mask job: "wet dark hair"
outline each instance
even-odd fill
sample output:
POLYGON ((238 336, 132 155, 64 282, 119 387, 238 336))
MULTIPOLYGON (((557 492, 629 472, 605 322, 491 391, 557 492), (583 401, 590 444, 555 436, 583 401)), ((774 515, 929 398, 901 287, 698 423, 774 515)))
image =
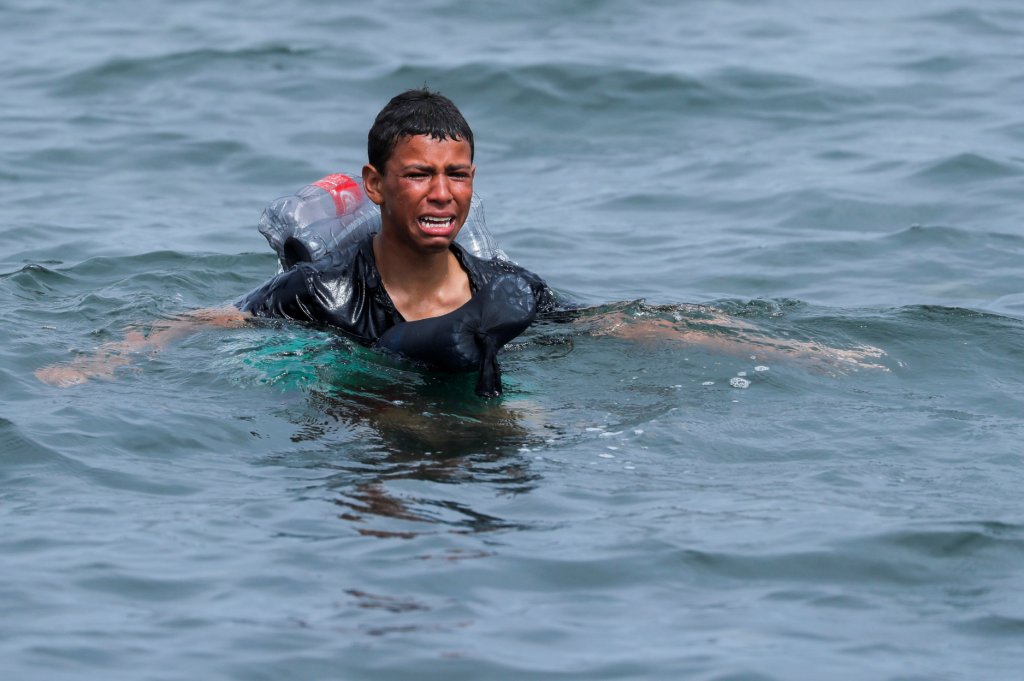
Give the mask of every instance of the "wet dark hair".
POLYGON ((472 160, 474 152, 474 140, 472 131, 465 119, 452 101, 439 93, 424 88, 406 91, 392 98, 377 116, 368 134, 368 160, 381 174, 385 174, 385 166, 401 137, 417 135, 426 135, 436 140, 450 139, 469 142, 472 160))

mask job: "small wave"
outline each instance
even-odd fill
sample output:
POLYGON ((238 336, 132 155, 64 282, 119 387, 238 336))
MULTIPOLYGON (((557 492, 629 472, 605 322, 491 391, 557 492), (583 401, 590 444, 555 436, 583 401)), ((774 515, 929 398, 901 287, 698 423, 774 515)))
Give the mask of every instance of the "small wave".
POLYGON ((0 275, 0 293, 22 303, 9 313, 40 324, 59 327, 66 333, 72 328, 78 329, 68 340, 76 345, 74 338, 97 332, 88 323, 99 324, 104 333, 119 334, 122 325, 147 325, 155 320, 175 316, 194 308, 213 307, 227 304, 263 281, 274 268, 273 256, 268 254, 222 255, 195 255, 172 251, 160 251, 132 256, 115 257, 109 256, 96 257, 65 267, 50 265, 30 264, 14 272, 0 275))
POLYGON ((1024 123, 1019 122, 1016 122, 1000 127, 997 131, 1018 142, 1024 142, 1024 123))
POLYGON ((882 556, 862 551, 811 551, 774 554, 762 553, 743 554, 719 552, 710 552, 691 549, 683 551, 683 561, 690 569, 718 580, 726 579, 746 581, 753 580, 761 582, 790 581, 797 584, 883 582, 901 586, 919 586, 931 583, 935 577, 932 570, 920 570, 920 566, 902 561, 888 560, 882 556))
POLYGON ((490 62, 476 62, 457 66, 442 73, 426 67, 404 65, 395 69, 387 78, 391 81, 406 83, 441 78, 459 83, 487 101, 508 103, 551 117, 572 114, 574 126, 586 125, 586 118, 580 119, 579 111, 623 108, 631 116, 637 116, 636 101, 643 101, 644 117, 654 112, 670 112, 674 119, 680 110, 698 114, 729 114, 737 117, 762 119, 785 115, 809 117, 842 113, 847 116, 850 108, 871 101, 865 93, 835 84, 787 73, 746 68, 729 67, 703 74, 650 70, 578 63, 550 63, 511 67, 490 62))
POLYGON ((79 574, 72 580, 76 587, 85 592, 97 592, 104 597, 113 598, 128 598, 137 603, 154 603, 177 602, 202 594, 211 592, 216 589, 213 583, 195 579, 191 576, 159 578, 151 575, 141 576, 119 571, 105 565, 98 569, 94 566, 82 566, 82 570, 87 576, 79 574))
POLYGON ((1024 318, 1024 293, 1017 292, 1001 296, 992 302, 990 307, 995 313, 1002 314, 1011 315, 1017 318, 1024 318))
POLYGON ((812 229, 816 232, 826 229, 833 234, 838 230, 855 230, 859 233, 869 230, 923 222, 933 217, 930 211, 938 212, 939 209, 893 201, 873 200, 852 196, 844 196, 818 189, 801 189, 795 191, 780 193, 753 204, 768 215, 778 214, 778 227, 786 229, 812 229))
POLYGON ((46 445, 13 422, 0 417, 0 449, 4 454, 0 467, 0 478, 6 489, 15 480, 20 478, 22 469, 44 467, 96 485, 100 485, 113 489, 128 490, 160 495, 185 495, 193 493, 195 488, 184 482, 177 483, 154 480, 145 472, 135 473, 92 465, 46 445))
POLYGON ((1004 636, 1018 639, 1024 635, 1024 618, 1016 616, 991 614, 967 619, 953 625, 955 629, 986 638, 1004 636))
POLYGON ((882 535, 864 540, 865 548, 874 551, 881 549, 884 553, 890 550, 907 551, 931 560, 954 560, 966 557, 975 557, 992 550, 1009 550, 1024 555, 1024 528, 1018 525, 995 521, 983 521, 967 523, 958 523, 947 527, 904 530, 882 535))
POLYGON ((0 463, 0 478, 6 487, 19 469, 26 466, 33 467, 43 466, 64 467, 73 465, 72 460, 30 436, 14 422, 6 418, 0 417, 0 451, 4 452, 0 463))
POLYGON ((126 58, 122 57, 108 60, 101 64, 80 69, 55 81, 51 89, 52 94, 59 97, 75 97, 113 92, 128 88, 134 89, 141 83, 161 82, 168 77, 180 78, 186 75, 209 71, 218 64, 228 63, 249 66, 262 61, 285 60, 300 61, 312 52, 283 45, 268 45, 236 50, 204 49, 174 52, 151 57, 126 58))
POLYGON ((1022 320, 992 312, 968 308, 945 305, 907 305, 899 308, 898 313, 901 317, 918 321, 935 320, 946 322, 955 322, 959 320, 966 320, 970 321, 975 334, 980 334, 982 330, 976 322, 986 321, 1001 325, 1006 324, 1016 327, 1020 326, 1022 320))
POLYGON ((490 101, 503 101, 530 108, 572 104, 573 110, 607 107, 615 102, 629 102, 641 94, 649 106, 707 105, 714 97, 698 80, 684 75, 624 68, 609 69, 601 66, 578 63, 549 63, 510 67, 489 62, 474 62, 455 67, 440 75, 437 68, 403 65, 392 72, 389 78, 401 82, 415 82, 438 77, 464 84, 464 88, 481 93, 481 97, 490 101))
POLYGON ((1000 232, 983 232, 946 225, 931 225, 915 224, 906 228, 882 237, 882 241, 889 241, 904 246, 938 245, 958 248, 984 246, 990 247, 996 250, 1007 249, 1024 250, 1024 237, 1000 232))
POLYGON ((104 141, 104 146, 109 147, 111 154, 119 152, 120 162, 131 167, 152 167, 157 164, 171 173, 176 166, 205 168, 214 167, 232 158, 251 158, 256 152, 249 144, 238 139, 200 139, 180 133, 162 132, 164 133, 135 133, 115 136, 104 141))
POLYGON ((757 104, 756 111, 786 112, 803 116, 838 113, 849 115, 851 108, 871 101, 866 93, 832 83, 793 74, 756 69, 731 67, 716 72, 709 80, 708 86, 719 92, 727 93, 735 104, 746 106, 757 104))
POLYGON ((61 282, 71 281, 71 277, 59 271, 40 264, 33 263, 27 265, 16 271, 5 273, 0 273, 0 281, 5 279, 26 290, 38 291, 51 289, 61 282))
POLYGON ((1024 237, 999 231, 983 231, 947 225, 914 225, 884 234, 865 234, 849 230, 777 238, 763 248, 751 250, 747 244, 736 244, 715 254, 724 262, 739 263, 741 271, 709 276, 698 282, 700 291, 759 290, 770 296, 773 291, 813 302, 828 302, 845 306, 910 305, 921 303, 949 304, 988 309, 993 300, 1020 293, 1019 260, 1024 251, 1024 237), (978 270, 977 263, 985 263, 984 271, 978 270))
POLYGON ((921 20, 953 28, 958 32, 984 36, 1018 36, 1020 32, 1006 26, 1006 18, 1011 17, 1020 20, 1022 16, 1017 12, 991 12, 965 7, 924 15, 921 20))
POLYGON ((907 70, 929 75, 942 75, 964 70, 975 66, 975 60, 962 55, 954 57, 947 55, 939 55, 916 59, 905 63, 900 66, 907 70))
MULTIPOLYGON (((266 265, 274 263, 273 253, 250 253, 237 255, 217 254, 197 254, 172 250, 163 250, 124 256, 95 256, 57 271, 60 273, 93 279, 112 278, 121 275, 136 273, 149 273, 156 269, 187 270, 191 267, 199 266, 205 269, 223 270, 225 277, 240 270, 260 270, 266 276, 268 269, 266 265)), ((37 265, 28 265, 24 270, 47 269, 37 265)))
POLYGON ((1024 173, 1024 169, 1018 164, 1005 161, 999 161, 977 153, 961 153, 932 162, 922 169, 912 174, 912 178, 945 185, 960 186, 966 184, 1019 176, 1024 173))
POLYGON ((816 583, 888 583, 903 586, 928 586, 937 583, 958 583, 964 559, 975 561, 994 552, 1011 552, 1001 561, 1012 565, 1024 552, 1024 539, 1019 526, 993 522, 982 522, 963 527, 898 531, 846 542, 841 546, 828 550, 745 554, 684 550, 684 561, 690 568, 720 578, 767 581, 790 581, 801 584, 816 583))

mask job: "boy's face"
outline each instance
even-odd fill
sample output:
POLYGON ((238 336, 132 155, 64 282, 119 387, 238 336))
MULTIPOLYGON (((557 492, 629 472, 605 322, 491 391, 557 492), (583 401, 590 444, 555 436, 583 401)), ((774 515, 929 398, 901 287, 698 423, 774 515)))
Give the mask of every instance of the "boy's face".
POLYGON ((448 248, 467 218, 471 203, 475 170, 469 142, 450 139, 437 140, 425 135, 414 135, 399 139, 382 175, 369 164, 362 169, 367 196, 381 207, 382 232, 390 238, 396 238, 422 251, 442 251, 448 248))

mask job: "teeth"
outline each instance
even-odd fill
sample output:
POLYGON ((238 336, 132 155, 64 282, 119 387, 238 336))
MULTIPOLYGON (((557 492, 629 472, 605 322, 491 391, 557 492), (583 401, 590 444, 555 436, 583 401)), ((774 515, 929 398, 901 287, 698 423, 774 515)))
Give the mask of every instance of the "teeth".
POLYGON ((420 221, 428 224, 435 225, 445 225, 451 223, 451 218, 444 218, 424 216, 420 218, 420 221))

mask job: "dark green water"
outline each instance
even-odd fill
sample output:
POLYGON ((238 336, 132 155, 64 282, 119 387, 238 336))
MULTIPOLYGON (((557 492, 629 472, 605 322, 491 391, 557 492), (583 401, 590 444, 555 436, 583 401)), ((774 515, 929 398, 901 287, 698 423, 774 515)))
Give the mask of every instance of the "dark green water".
POLYGON ((849 3, 744 2, 384 3, 87 3, 0 0, 0 183, 0 405, 0 675, 5 679, 892 679, 1018 679, 1024 664, 1024 513, 1021 509, 1024 309, 1019 263, 1024 250, 1024 11, 1011 2, 849 3), (627 331, 656 320, 730 337, 684 303, 708 303, 778 341, 884 348, 884 371, 755 350, 590 334, 587 325, 538 325, 505 352, 506 397, 486 404, 470 396, 472 379, 424 373, 295 324, 200 332, 106 380, 62 390, 38 383, 33 372, 182 311, 231 301, 273 274, 276 261, 254 228, 263 204, 329 172, 360 167, 370 120, 393 93, 428 83, 461 105, 477 135, 477 188, 503 249, 565 294, 624 316, 627 331))

